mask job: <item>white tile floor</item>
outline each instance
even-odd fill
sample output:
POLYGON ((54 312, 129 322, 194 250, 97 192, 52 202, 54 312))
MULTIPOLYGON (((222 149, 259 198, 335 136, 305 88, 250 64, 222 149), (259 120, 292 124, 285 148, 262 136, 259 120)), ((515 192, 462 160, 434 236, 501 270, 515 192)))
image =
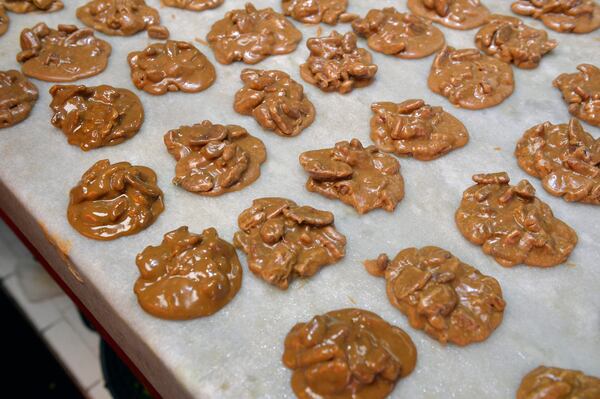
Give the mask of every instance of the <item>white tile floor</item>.
MULTIPOLYGON (((40 265, 33 264, 34 260, 27 249, 2 221, 0 221, 0 279, 7 291, 19 305, 43 338, 49 347, 88 398, 93 399, 111 399, 110 393, 105 389, 100 366, 99 353, 99 336, 84 325, 74 304, 64 293, 38 301, 32 301, 23 289, 24 283, 19 279, 28 278, 36 281, 25 281, 31 291, 31 284, 54 284, 41 275, 35 276, 37 267, 40 273, 46 273, 40 265), (18 265, 26 264, 29 269, 27 273, 18 273, 18 265)), ((52 293, 54 287, 42 287, 44 292, 52 293)))

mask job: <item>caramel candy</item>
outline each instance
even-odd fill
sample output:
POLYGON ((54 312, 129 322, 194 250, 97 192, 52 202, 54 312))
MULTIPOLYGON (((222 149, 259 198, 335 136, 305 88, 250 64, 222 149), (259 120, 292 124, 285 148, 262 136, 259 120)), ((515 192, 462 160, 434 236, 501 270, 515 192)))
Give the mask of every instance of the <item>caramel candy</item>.
POLYGON ((147 246, 136 258, 140 276, 133 287, 140 306, 147 312, 156 317, 173 320, 183 320, 207 316, 214 314, 230 302, 240 289, 242 281, 242 268, 235 250, 231 244, 221 239, 214 228, 208 228, 200 234, 189 233, 187 226, 183 226, 166 234, 159 246, 147 246))
POLYGON ((516 399, 596 399, 600 398, 600 378, 586 375, 580 371, 552 367, 540 366, 527 374, 523 379, 517 391, 516 399))
POLYGON ((4 4, 0 4, 0 36, 4 35, 8 29, 9 25, 9 18, 7 14, 3 5, 4 4))
POLYGON ((284 15, 289 16, 300 22, 310 24, 317 24, 321 22, 331 25, 337 25, 341 15, 344 14, 348 6, 348 0, 282 0, 282 7, 284 15))
POLYGON ((108 160, 100 160, 84 173, 80 181, 70 192, 70 200, 67 214, 69 222, 79 233, 89 238, 100 240, 111 240, 123 236, 134 234, 150 226, 164 209, 162 192, 156 183, 157 177, 152 169, 142 166, 133 166, 127 162, 120 162, 111 165, 108 160))
POLYGON ((545 30, 535 29, 526 25, 518 18, 499 15, 491 15, 488 19, 486 24, 480 29, 476 35, 475 40, 477 47, 487 54, 508 63, 512 63, 519 68, 528 69, 536 68, 541 60, 542 56, 554 49, 557 45, 556 40, 549 40, 545 30))
POLYGON ((137 88, 154 95, 161 95, 171 91, 180 91, 188 93, 200 92, 211 86, 216 78, 215 68, 202 52, 189 42, 167 40, 166 42, 154 43, 142 50, 129 53, 128 60, 131 70, 132 81, 137 88))
POLYGON ((383 399, 392 392, 398 380, 409 375, 414 369, 417 357, 416 348, 409 335, 399 328, 390 324, 374 313, 359 309, 342 309, 315 316, 309 322, 296 324, 286 336, 283 360, 284 365, 292 370, 291 386, 296 396, 301 399, 383 399))
POLYGON ((244 69, 241 74, 241 79, 245 86, 236 93, 234 103, 234 111, 244 115, 252 115, 263 128, 273 131, 280 136, 289 137, 298 135, 307 127, 311 125, 315 117, 315 109, 312 103, 306 98, 302 85, 293 80, 287 73, 275 70, 244 69))
POLYGON ((7 10, 16 13, 26 13, 39 11, 48 13, 57 11, 62 10, 64 6, 61 0, 3 0, 3 4, 7 10))
POLYGON ((402 13, 391 7, 380 10, 376 9, 370 10, 365 18, 360 18, 353 21, 352 26, 355 32, 359 35, 367 38, 368 46, 373 50, 385 54, 406 59, 413 59, 426 57, 441 49, 444 45, 445 41, 443 33, 437 28, 433 26, 429 20, 407 13, 402 13))
POLYGON ((300 73, 304 80, 326 92, 337 91, 342 94, 348 93, 355 88, 363 87, 371 84, 378 69, 372 62, 371 54, 367 50, 357 47, 357 37, 352 31, 342 35, 334 30, 328 37, 309 38, 306 45, 310 51, 310 55, 305 63, 300 66, 300 73))
POLYGON ((482 274, 479 270, 463 262, 446 250, 433 246, 419 248, 408 248, 399 252, 391 262, 385 254, 381 254, 376 260, 365 261, 366 268, 372 274, 386 279, 387 295, 392 304, 407 316, 411 326, 424 331, 433 338, 444 344, 449 342, 461 346, 486 340, 502 321, 505 306, 500 285, 496 279, 482 274))
POLYGON ((411 12, 416 15, 424 17, 453 29, 466 30, 475 28, 484 24, 487 17, 490 13, 488 9, 478 0, 408 0, 407 5, 411 12))
POLYGON ((253 201, 252 206, 241 213, 238 219, 239 231, 234 234, 234 245, 247 254, 249 268, 256 276, 281 289, 287 289, 290 282, 295 276, 307 278, 317 273, 321 267, 333 264, 345 256, 346 237, 335 230, 333 213, 318 210, 309 206, 299 206, 293 201, 282 198, 262 198, 253 201))
POLYGON ((224 0, 162 0, 162 2, 165 6, 179 8, 194 11, 202 11, 216 8, 223 4, 224 0))
POLYGON ((500 103, 512 94, 514 87, 513 73, 510 65, 493 57, 482 54, 478 49, 461 49, 457 50, 452 47, 446 46, 435 58, 431 68, 428 80, 428 86, 433 92, 445 96, 454 106, 470 109, 481 109, 491 107, 500 103))
POLYGON ((588 64, 581 64, 576 68, 580 71, 570 74, 564 73, 560 75, 553 81, 553 85, 561 91, 563 98, 568 105, 569 112, 574 116, 581 119, 590 124, 595 126, 600 127, 600 69, 594 65, 588 64))
POLYGON ((22 121, 27 118, 38 98, 38 92, 37 87, 24 76, 21 72, 14 70, 0 71, 0 128, 4 128, 12 126, 22 121))
POLYGON ((300 164, 309 175, 306 187, 309 191, 318 193, 326 197, 339 200, 354 207, 360 215, 377 208, 382 208, 391 213, 404 196, 404 183, 400 171, 400 164, 394 157, 380 152, 374 145, 364 148, 358 139, 353 139, 349 142, 345 141, 339 142, 332 148, 304 152, 299 156, 300 164))
POLYGON ((225 64, 230 64, 237 61, 242 61, 248 64, 255 64, 271 55, 287 54, 293 52, 302 38, 302 34, 282 15, 276 12, 271 8, 257 9, 251 3, 247 3, 244 9, 238 9, 227 12, 224 18, 213 24, 207 36, 207 40, 218 62, 225 64))
POLYGON ((584 131, 580 123, 574 118, 567 124, 554 125, 546 121, 527 130, 517 144, 515 152, 519 165, 530 175, 540 178, 546 191, 555 196, 562 196, 564 200, 600 205, 600 138, 595 139, 588 133, 584 131))
POLYGON ((593 0, 518 0, 513 3, 511 8, 514 13, 539 19, 543 22, 545 26, 558 32, 567 33, 588 33, 600 28, 600 6, 593 0))
POLYGON ((371 120, 371 138, 381 151, 394 153, 401 156, 411 156, 420 160, 431 160, 439 157, 454 149, 464 146, 470 139, 466 128, 459 120, 438 106, 430 106, 422 100, 412 99, 398 104, 387 102, 374 103, 371 107, 374 115, 371 120))
POLYGON ((125 36, 130 36, 147 29, 151 26, 160 24, 160 17, 157 10, 147 5, 144 0, 93 0, 88 3, 78 8, 76 12, 76 17, 86 25, 108 35, 125 36))
POLYGON ((566 261, 578 241, 576 232, 562 221, 554 217, 551 208, 535 196, 535 188, 526 180, 522 180, 515 186, 509 185, 509 178, 506 172, 473 175, 473 180, 478 183, 465 191, 460 205, 455 214, 455 220, 458 228, 464 237, 474 244, 482 246, 483 252, 493 257, 501 266, 510 267, 520 264, 541 267, 554 266, 566 261))
POLYGON ((262 141, 250 135, 244 128, 234 125, 223 126, 206 120, 201 123, 190 126, 182 126, 178 129, 171 130, 165 134, 164 141, 168 151, 176 159, 175 177, 172 182, 190 192, 206 196, 217 196, 227 192, 237 191, 253 183, 260 175, 260 166, 266 159, 266 150, 262 141))
POLYGON ((21 50, 17 55, 17 61, 22 64, 22 70, 25 75, 42 80, 54 82, 68 82, 96 75, 103 71, 107 66, 109 57, 112 49, 109 43, 95 37, 92 29, 84 28, 80 29, 73 25, 58 25, 57 29, 52 29, 42 22, 30 29, 26 28, 21 32, 20 39, 21 50))
POLYGON ((129 90, 105 85, 90 87, 82 85, 55 85, 49 90, 53 98, 50 107, 54 112, 51 122, 54 126, 62 130, 67 137, 69 144, 76 145, 85 151, 99 147, 118 144, 129 138, 133 137, 139 130, 144 118, 143 107, 138 97, 129 90))

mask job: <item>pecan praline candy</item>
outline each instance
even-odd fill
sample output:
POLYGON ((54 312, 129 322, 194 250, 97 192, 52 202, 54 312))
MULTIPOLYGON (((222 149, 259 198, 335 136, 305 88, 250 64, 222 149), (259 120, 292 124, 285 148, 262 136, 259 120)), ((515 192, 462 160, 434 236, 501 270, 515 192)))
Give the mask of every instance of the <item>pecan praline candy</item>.
POLYGON ((296 324, 286 336, 284 347, 283 362, 285 366, 292 370, 291 386, 296 396, 301 399, 321 398, 326 399, 383 399, 392 392, 398 380, 407 376, 413 371, 417 358, 416 348, 410 337, 401 329, 389 323, 374 313, 359 309, 342 309, 315 316, 308 322, 296 324))
POLYGON ((163 193, 157 185, 157 177, 153 170, 148 167, 133 165, 127 162, 120 162, 112 164, 106 159, 97 162, 84 173, 80 181, 70 192, 70 198, 67 215, 70 224, 81 234, 89 238, 100 240, 111 240, 123 236, 134 234, 150 226, 164 210, 163 193))

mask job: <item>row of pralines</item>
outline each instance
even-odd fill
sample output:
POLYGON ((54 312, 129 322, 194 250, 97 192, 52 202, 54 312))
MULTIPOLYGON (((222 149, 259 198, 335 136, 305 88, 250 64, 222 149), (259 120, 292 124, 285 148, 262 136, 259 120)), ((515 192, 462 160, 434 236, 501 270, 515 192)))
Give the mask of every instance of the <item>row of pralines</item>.
MULTIPOLYGON (((219 238, 215 228, 208 228, 200 234, 191 233, 185 225, 166 234, 159 246, 147 246, 135 259, 140 275, 134 287, 140 306, 153 316, 173 320, 184 320, 212 315, 233 299, 241 287, 243 274, 236 247, 246 253, 249 268, 255 275, 284 290, 294 276, 309 277, 323 267, 344 257, 346 238, 335 229, 333 214, 281 198, 256 199, 238 218, 239 231, 234 235, 233 245, 219 238)), ((298 397, 304 397, 307 392, 317 393, 325 398, 346 394, 354 397, 383 398, 392 392, 398 380, 409 375, 416 366, 417 351, 409 335, 369 311, 358 309, 342 309, 316 316, 308 322, 295 325, 285 339, 283 363, 293 371, 291 386, 298 397)), ((483 341, 500 325, 506 305, 498 281, 461 261, 449 252, 437 247, 403 249, 391 260, 384 254, 364 263, 370 275, 385 277, 389 301, 406 316, 411 327, 422 330, 443 344, 452 343, 461 346, 483 341)), ((524 263, 547 267, 572 250, 577 237, 563 222, 548 216, 549 208, 535 197, 533 188, 525 181, 510 187, 506 173, 474 175, 476 185, 466 190, 456 216, 458 228, 467 238, 482 231, 483 220, 477 228, 473 219, 487 218, 496 211, 498 220, 495 225, 500 231, 492 234, 484 245, 484 251, 495 256, 500 263, 507 266, 506 259, 516 261, 515 253, 524 263), (521 244, 507 252, 505 247, 513 242, 516 231, 534 241, 542 237, 551 237, 558 242, 570 242, 568 246, 547 251, 546 245, 533 247, 524 255, 521 244), (506 223, 508 214, 521 215, 524 229, 506 223), (498 236, 513 228, 511 232, 498 242, 498 236)), ((113 218, 120 212, 129 215, 122 222, 137 223, 131 218, 144 204, 146 217, 163 207, 155 177, 149 169, 124 163, 112 164, 101 160, 83 176, 81 184, 72 190, 68 218, 77 229, 85 209, 113 218), (124 189, 111 209, 107 204, 112 200, 99 196, 102 190, 115 194, 124 189), (124 197, 135 199, 135 213, 120 204, 124 197), (103 204, 78 201, 85 197, 95 199, 103 204)), ((577 371, 539 366, 525 377, 517 394, 517 398, 529 398, 540 389, 556 389, 553 385, 568 386, 571 392, 592 394, 600 388, 600 380, 577 371)), ((93 233, 107 233, 106 226, 87 226, 86 230, 96 228, 93 233)))
MULTIPOLYGON (((175 129, 165 136, 165 144, 177 162, 175 183, 190 191, 206 195, 215 195, 240 189, 253 182, 260 174, 260 164, 266 160, 266 150, 262 141, 250 135, 242 128, 237 127, 229 133, 226 127, 205 122, 175 129), (195 161, 199 153, 205 152, 214 146, 216 140, 224 146, 237 147, 233 158, 214 153, 201 164, 195 161), (214 187, 214 163, 222 162, 219 174, 236 167, 239 172, 233 182, 214 187), (201 170, 212 175, 209 181, 197 179, 201 170), (250 160, 244 168, 237 163, 246 156, 250 160), (180 151, 182 144, 187 150, 180 151)), ((529 129, 518 143, 516 153, 519 163, 529 174, 541 178, 547 191, 568 200, 600 204, 600 144, 573 119, 569 124, 553 125, 548 122, 529 129)), ((53 98, 50 106, 54 112, 51 122, 65 133, 69 142, 86 150, 120 143, 138 133, 144 118, 143 107, 138 97, 129 90, 109 86, 57 85, 49 89, 53 98)), ((466 144, 469 136, 464 124, 440 107, 427 105, 423 100, 407 100, 401 103, 381 102, 372 104, 371 138, 379 150, 422 160, 432 160, 466 144)), ((336 196, 354 206, 361 213, 380 207, 391 211, 404 195, 398 162, 370 147, 366 150, 365 161, 327 174, 314 168, 323 168, 323 162, 335 169, 339 164, 326 160, 332 156, 344 159, 346 152, 364 152, 362 147, 341 149, 332 155, 319 154, 319 159, 308 159, 309 153, 300 161, 313 179, 308 187, 313 191, 336 196), (330 184, 317 184, 318 181, 344 180, 344 175, 352 168, 359 172, 370 169, 378 176, 392 176, 385 179, 395 190, 383 201, 367 200, 364 206, 357 203, 354 192, 331 192, 330 184), (389 168, 376 160, 382 160, 389 168)), ((284 72, 275 70, 244 69, 240 75, 244 85, 236 94, 233 107, 240 114, 253 116, 262 127, 285 137, 296 136, 315 119, 315 108, 305 95, 301 85, 284 72)), ((0 72, 0 84, 5 84, 6 104, 13 104, 4 115, 3 127, 27 117, 38 96, 36 87, 17 71, 0 72)), ((570 91, 579 92, 579 81, 594 74, 595 67, 582 64, 580 73, 560 75, 553 83, 562 90, 566 98, 571 96, 570 91)), ((361 180, 361 173, 355 173, 352 180, 361 180)))
MULTIPOLYGON (((500 103, 512 93, 514 86, 512 70, 505 62, 513 62, 524 68, 536 67, 543 54, 555 47, 556 43, 548 40, 546 33, 526 26, 514 17, 493 16, 481 22, 489 21, 489 28, 478 33, 476 43, 489 55, 484 55, 475 49, 456 50, 447 46, 436 56, 428 82, 432 90, 447 97, 456 106, 473 109, 485 108, 500 103)), ((21 33, 21 51, 17 57, 27 75, 50 81, 67 81, 95 75, 105 69, 111 50, 109 43, 94 37, 91 29, 79 29, 72 25, 60 25, 56 31, 42 23, 21 33), (69 55, 68 67, 58 59, 69 55), (59 57, 56 62, 45 62, 50 57, 59 57)), ((244 10, 234 10, 227 13, 225 18, 215 23, 207 37, 218 61, 225 64, 237 61, 256 63, 269 55, 286 54, 294 50, 302 35, 285 17, 269 8, 258 10, 249 3, 244 10), (270 16, 276 43, 261 41, 269 50, 259 51, 253 46, 242 45, 242 27, 238 25, 242 19, 253 27, 262 17, 270 16)), ((168 41, 152 44, 142 51, 131 53, 128 58, 132 71, 132 78, 136 86, 152 94, 163 94, 169 91, 197 92, 208 88, 215 80, 215 68, 191 43, 168 41)), ((371 82, 377 70, 366 50, 357 47, 355 34, 349 32, 343 36, 334 31, 328 37, 312 38, 306 42, 312 54, 300 69, 303 78, 325 91, 349 92, 354 87, 363 87, 371 82)), ((430 22, 424 19, 415 21, 394 9, 389 8, 382 10, 372 10, 365 19, 357 19, 352 23, 355 30, 368 38, 370 46, 383 53, 403 57, 384 48, 388 45, 406 50, 406 42, 388 44, 384 39, 401 23, 407 25, 422 24, 424 29, 408 30, 421 40, 429 39, 430 22), (380 25, 376 34, 363 26, 380 25)), ((594 124, 600 124, 600 112, 589 111, 594 94, 579 86, 585 94, 578 102, 588 104, 572 114, 594 124)), ((426 54, 410 55, 405 58, 416 58, 429 55, 438 50, 445 44, 441 34, 441 41, 426 54)), ((402 40, 407 41, 407 33, 403 31, 402 40)), ((267 34, 261 30, 257 35, 267 34)))

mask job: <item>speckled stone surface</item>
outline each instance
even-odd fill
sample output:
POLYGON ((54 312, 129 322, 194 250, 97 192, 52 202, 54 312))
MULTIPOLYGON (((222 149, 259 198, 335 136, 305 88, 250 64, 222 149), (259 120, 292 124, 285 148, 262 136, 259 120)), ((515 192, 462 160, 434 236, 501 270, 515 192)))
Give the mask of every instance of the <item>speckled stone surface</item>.
MULTIPOLYGON (((129 37, 98 36, 110 42, 114 49, 107 70, 95 77, 76 82, 88 85, 108 84, 129 89, 139 95, 145 109, 146 120, 137 136, 117 146, 85 152, 66 143, 61 132, 50 125, 49 83, 33 80, 41 94, 28 120, 0 132, 0 182, 23 203, 22 212, 32 214, 65 248, 85 282, 77 291, 94 293, 86 300, 109 303, 98 315, 101 321, 125 326, 115 339, 126 346, 161 393, 185 392, 194 398, 294 398, 289 386, 290 372, 281 362, 284 336, 295 323, 340 307, 360 307, 372 311, 407 331, 417 346, 419 357, 415 372, 397 385, 392 397, 439 399, 454 398, 513 398, 523 374, 541 363, 600 375, 600 326, 600 208, 588 205, 567 203, 546 193, 538 180, 527 176, 518 166, 512 151, 525 129, 542 122, 568 123, 569 112, 551 81, 562 72, 573 72, 579 63, 600 64, 600 31, 584 35, 549 33, 560 45, 534 70, 514 69, 516 88, 514 94, 498 106, 480 111, 459 110, 427 88, 427 77, 433 56, 418 60, 403 60, 371 52, 379 70, 372 85, 345 95, 324 93, 301 80, 298 68, 308 55, 304 40, 332 30, 327 25, 305 26, 293 21, 305 37, 293 54, 268 58, 255 67, 284 70, 303 85, 317 109, 316 121, 296 138, 279 137, 260 128, 253 118, 236 114, 232 106, 235 93, 243 85, 238 76, 246 64, 219 65, 207 46, 193 42, 217 67, 217 80, 212 87, 198 94, 170 93, 156 98, 138 90, 132 84, 126 59, 128 52, 142 49, 151 42, 144 33, 129 37), (214 316, 186 322, 171 322, 152 318, 139 307, 132 289, 138 274, 134 256, 146 246, 160 241, 163 234, 184 224, 195 232, 214 225, 222 238, 230 240, 237 229, 237 216, 256 197, 279 196, 335 213, 336 227, 348 237, 347 256, 340 262, 324 269, 309 280, 296 280, 286 292, 270 286, 251 275, 240 252, 245 276, 240 292, 231 303, 214 316), (361 216, 339 201, 332 201, 304 190, 306 177, 297 160, 302 151, 333 146, 334 142, 355 137, 369 144, 370 103, 378 101, 398 102, 418 97, 433 105, 441 105, 464 123, 472 137, 468 145, 431 162, 400 158, 407 194, 392 214, 380 210, 361 216), (384 252, 391 254, 409 246, 441 246, 501 283, 507 305, 503 323, 486 342, 465 348, 442 345, 409 326, 405 317, 387 302, 384 281, 370 276, 360 262, 384 252), (514 182, 528 177, 542 199, 551 205, 556 215, 578 231, 580 240, 567 264, 545 270, 527 267, 503 268, 462 237, 454 224, 454 213, 473 173, 507 170, 514 182), (136 235, 109 242, 98 242, 81 237, 67 222, 68 191, 95 161, 105 158, 149 166, 156 171, 165 196, 165 211, 152 226, 136 235), (175 166, 161 139, 167 130, 203 121, 241 125, 267 145, 268 158, 259 180, 244 190, 213 198, 195 196, 171 184, 175 166), (173 374, 162 378, 151 372, 158 357, 173 374)), ((169 28, 172 40, 204 39, 212 24, 231 8, 241 8, 245 0, 229 0, 217 9, 196 13, 160 7, 162 23, 169 28)), ((20 30, 43 20, 53 27, 60 23, 77 23, 74 9, 85 1, 70 1, 62 11, 50 14, 11 15, 10 29, 0 40, 0 69, 20 69, 15 59, 20 30)), ((459 31, 442 28, 448 44, 458 48, 474 47, 475 30, 459 31)), ((395 6, 406 12, 405 2, 378 0, 364 2, 351 0, 348 12, 365 15, 369 7, 395 6)), ((510 14, 510 1, 490 0, 485 3, 495 13, 510 14)), ((259 1, 280 11, 280 0, 259 1)), ((600 129, 584 123, 584 128, 596 138, 600 129)), ((526 17, 526 24, 543 29, 540 22, 526 17)), ((335 26, 340 33, 351 30, 349 23, 335 26)), ((150 6, 159 7, 158 0, 147 0, 150 6)))

